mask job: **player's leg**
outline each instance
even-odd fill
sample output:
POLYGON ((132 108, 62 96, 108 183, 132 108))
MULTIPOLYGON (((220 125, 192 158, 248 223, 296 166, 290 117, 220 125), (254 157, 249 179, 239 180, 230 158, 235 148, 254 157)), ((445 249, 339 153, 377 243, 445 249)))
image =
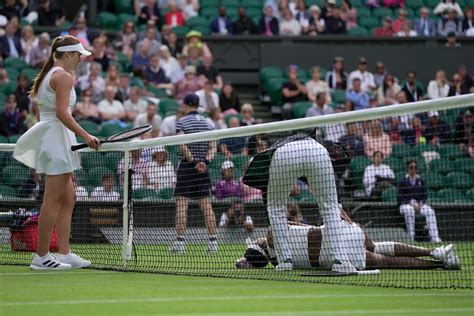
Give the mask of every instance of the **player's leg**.
POLYGON ((415 235, 415 210, 411 205, 407 204, 402 204, 400 207, 400 213, 404 216, 408 235, 411 241, 412 240, 413 242, 415 235))
POLYGON ((180 253, 184 253, 185 249, 184 238, 186 228, 187 220, 187 216, 188 206, 189 202, 187 197, 181 196, 176 196, 176 220, 175 218, 176 226, 176 233, 177 239, 173 245, 170 250, 174 252, 180 253))
POLYGON ((378 254, 367 251, 366 254, 366 268, 385 268, 408 269, 429 269, 442 268, 444 267, 444 263, 440 261, 426 260, 417 258, 409 257, 401 257, 387 256, 382 254, 378 254))
POLYGON ((331 160, 325 147, 314 140, 306 140, 305 142, 307 149, 304 153, 307 162, 305 172, 305 174, 310 185, 315 193, 317 202, 319 207, 319 211, 326 229, 326 241, 329 243, 330 255, 337 262, 349 262, 347 254, 343 248, 342 241, 341 231, 343 231, 342 223, 336 188, 335 177, 331 160))
POLYGON ((432 242, 441 242, 441 240, 439 237, 435 212, 433 208, 426 204, 425 204, 421 206, 420 213, 425 216, 430 238, 432 242))
POLYGON ((216 221, 214 213, 212 207, 211 201, 209 197, 198 199, 197 201, 200 208, 204 215, 205 223, 209 236, 209 241, 208 250, 213 253, 217 252, 218 248, 216 236, 216 221))
MULTIPOLYGON (((289 245, 288 229, 287 224, 287 205, 292 186, 299 176, 298 169, 299 167, 295 161, 295 156, 301 154, 294 151, 294 142, 285 145, 277 149, 273 155, 269 171, 269 179, 267 191, 267 209, 273 236, 276 254, 281 270, 284 265, 285 261, 290 261, 292 257, 289 245)), ((287 264, 288 268, 291 269, 291 264, 287 264)))

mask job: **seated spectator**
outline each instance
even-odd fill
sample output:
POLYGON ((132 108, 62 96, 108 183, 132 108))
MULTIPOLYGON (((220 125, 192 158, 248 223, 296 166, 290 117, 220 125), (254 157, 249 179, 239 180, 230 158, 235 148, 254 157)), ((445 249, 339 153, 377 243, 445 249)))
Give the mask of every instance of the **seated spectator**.
POLYGON ((236 198, 241 199, 243 196, 243 185, 241 181, 234 179, 234 165, 232 161, 228 160, 223 162, 221 166, 222 177, 217 180, 215 187, 215 196, 217 200, 222 200, 228 198, 236 198))
POLYGON ((374 78, 374 82, 377 88, 378 88, 382 85, 384 80, 387 73, 387 70, 383 62, 379 61, 378 60, 375 64, 375 70, 373 74, 374 78))
POLYGON ((107 86, 104 93, 105 97, 103 100, 98 103, 98 107, 100 118, 105 121, 116 120, 123 120, 126 115, 125 110, 121 102, 117 100, 114 100, 115 93, 115 89, 111 86, 107 86))
POLYGON ((195 93, 199 98, 199 105, 198 112, 203 113, 208 113, 213 109, 219 107, 219 96, 213 89, 213 85, 211 81, 207 80, 204 83, 203 88, 195 92, 195 93))
POLYGON ((32 98, 31 103, 31 110, 26 116, 24 122, 24 124, 28 130, 30 128, 34 125, 39 122, 39 106, 37 100, 37 98, 32 98))
POLYGON ((471 30, 471 33, 474 29, 474 8, 466 7, 465 10, 465 16, 462 23, 462 29, 463 33, 467 35, 468 30, 471 30))
POLYGON ((254 156, 265 151, 269 149, 270 145, 270 142, 267 135, 265 134, 255 134, 251 136, 250 137, 248 141, 248 153, 250 156, 254 156))
POLYGON ((470 139, 474 137, 474 106, 466 109, 461 113, 457 117, 454 125, 455 131, 453 142, 459 144, 463 148, 467 148, 469 144, 470 139))
POLYGON ((78 34, 76 36, 81 43, 85 47, 89 47, 93 40, 97 35, 95 31, 87 27, 87 20, 84 16, 80 15, 79 16, 75 21, 74 26, 77 30, 78 34))
POLYGON ((378 104, 381 105, 388 105, 397 104, 396 96, 401 89, 399 85, 395 81, 393 75, 389 74, 387 74, 384 79, 383 84, 378 88, 377 92, 377 96, 378 104))
POLYGON ((49 42, 50 38, 48 33, 44 32, 43 31, 38 38, 38 45, 33 47, 30 52, 29 57, 29 65, 36 68, 42 68, 44 64, 47 60, 50 54, 51 46, 50 48, 49 42))
POLYGON ((138 115, 143 114, 147 112, 147 102, 141 96, 141 90, 135 86, 130 89, 130 98, 126 100, 123 104, 125 112, 125 119, 128 121, 134 121, 138 115))
POLYGON ((362 57, 359 60, 358 65, 358 69, 351 72, 348 79, 348 89, 351 89, 355 78, 361 79, 360 80, 361 86, 361 90, 368 93, 375 90, 377 88, 376 87, 373 74, 368 71, 367 68, 367 63, 368 65, 366 58, 362 57))
POLYGON ((448 10, 452 10, 454 12, 460 17, 462 17, 463 13, 460 6, 456 1, 457 0, 441 0, 435 8, 434 7, 433 13, 439 15, 444 15, 448 10))
POLYGON ((227 16, 226 11, 226 7, 224 6, 220 6, 219 9, 219 16, 214 18, 211 22, 210 27, 210 33, 214 35, 225 35, 232 34, 234 33, 233 26, 231 19, 227 16))
POLYGON ((135 32, 135 24, 131 21, 125 22, 121 31, 118 36, 118 40, 115 44, 117 49, 127 56, 130 61, 134 52, 134 48, 136 45, 137 39, 137 35, 135 32))
MULTIPOLYGON (((231 138, 226 138, 221 140, 219 146, 220 150, 227 158, 227 159, 231 160, 233 156, 238 155, 247 155, 246 141, 246 137, 233 137, 231 138)), ((228 120, 229 128, 233 128, 240 127, 241 125, 238 117, 234 116, 228 120)))
POLYGON ((226 213, 222 213, 219 223, 219 227, 226 228, 234 226, 242 226, 248 231, 253 231, 254 227, 253 221, 250 215, 245 215, 244 208, 244 204, 240 201, 233 201, 231 205, 226 213))
POLYGON ((468 91, 473 87, 473 81, 470 75, 469 75, 467 67, 465 65, 461 65, 460 67, 459 65, 458 72, 456 72, 460 75, 462 82, 463 89, 464 89, 468 91))
POLYGON ((165 72, 160 65, 160 58, 158 54, 151 56, 150 61, 148 67, 146 67, 145 72, 146 79, 149 84, 152 84, 157 87, 163 89, 171 89, 173 88, 168 77, 166 77, 165 72))
POLYGON ((183 49, 183 47, 179 41, 177 36, 176 33, 172 32, 171 31, 167 38, 165 44, 169 49, 170 53, 170 55, 176 58, 178 58, 178 55, 182 55, 181 53, 183 49))
POLYGON ((258 33, 267 36, 279 35, 280 31, 279 28, 279 24, 278 20, 274 16, 273 12, 273 8, 272 6, 268 4, 264 6, 264 13, 262 17, 260 18, 258 26, 258 33))
POLYGON ((450 86, 448 82, 446 77, 446 73, 442 70, 438 70, 435 76, 435 80, 431 80, 428 85, 428 93, 427 93, 429 98, 432 99, 444 98, 448 96, 450 90, 450 86))
POLYGON ((182 26, 184 25, 184 17, 183 13, 174 0, 170 0, 168 4, 169 8, 168 12, 165 15, 165 24, 171 27, 182 26))
POLYGON ((447 143, 451 141, 450 129, 448 124, 444 121, 440 119, 437 111, 430 111, 428 114, 429 119, 424 133, 427 141, 431 144, 436 146, 440 144, 447 143))
POLYGON ((171 83, 176 84, 179 80, 184 79, 185 75, 185 71, 188 61, 188 60, 187 56, 182 54, 178 54, 177 58, 179 67, 173 70, 169 77, 171 81, 171 83))
POLYGON ((176 135, 176 122, 186 114, 184 106, 179 106, 177 110, 175 115, 171 115, 164 118, 162 122, 159 134, 159 137, 164 137, 169 136, 176 135))
POLYGON ((20 37, 15 34, 15 30, 14 26, 12 22, 8 22, 5 27, 5 31, 4 35, 0 37, 0 49, 1 57, 4 59, 11 57, 20 58, 22 53, 20 37))
POLYGON ((105 89, 105 80, 101 77, 102 67, 99 63, 93 62, 90 66, 90 74, 79 77, 78 82, 79 87, 82 91, 86 90, 90 90, 92 93, 92 103, 96 103, 100 102, 103 98, 105 89))
POLYGON ((257 28, 255 24, 250 17, 246 15, 246 12, 244 7, 239 7, 238 11, 239 15, 239 18, 234 22, 233 26, 234 34, 239 35, 244 35, 257 34, 257 28))
POLYGON ((221 75, 220 75, 219 71, 216 67, 211 64, 213 64, 213 60, 212 56, 203 56, 202 60, 203 60, 202 64, 198 66, 196 70, 196 74, 201 77, 202 80, 208 80, 213 83, 213 89, 222 89, 223 84, 223 80, 221 75))
POLYGON ((181 53, 189 57, 190 55, 188 51, 190 47, 198 47, 201 51, 201 55, 202 57, 207 56, 212 56, 210 49, 206 43, 202 42, 202 35, 200 32, 196 31, 190 31, 190 32, 186 34, 186 43, 183 48, 181 53))
POLYGON ((65 21, 65 17, 63 11, 59 8, 53 6, 50 0, 39 0, 39 8, 37 9, 38 17, 38 26, 42 26, 57 27, 62 25, 65 21))
POLYGON ((75 174, 76 173, 71 173, 71 179, 75 192, 75 200, 78 202, 83 202, 88 200, 89 198, 89 196, 87 190, 77 182, 77 178, 75 174))
POLYGON ((102 176, 101 186, 100 187, 96 187, 91 194, 91 199, 95 201, 112 202, 116 202, 120 200, 120 194, 114 190, 114 183, 115 181, 113 176, 108 174, 102 176))
POLYGON ((20 41, 22 50, 21 54, 26 63, 30 63, 30 53, 33 48, 34 47, 38 45, 38 40, 35 35, 32 27, 28 25, 27 25, 22 28, 20 41))
POLYGON ((426 139, 423 134, 424 130, 421 121, 419 117, 413 116, 415 117, 410 118, 409 123, 409 128, 402 131, 401 130, 401 135, 404 143, 412 146, 415 145, 420 144, 426 141, 426 139))
POLYGON ((116 64, 112 64, 108 67, 107 72, 107 74, 105 80, 106 87, 107 86, 112 86, 115 88, 117 88, 119 80, 119 72, 118 68, 116 64))
POLYGON ((302 31, 301 33, 306 35, 309 31, 309 22, 310 14, 308 10, 307 9, 306 4, 304 0, 297 0, 296 3, 295 11, 294 12, 294 16, 295 20, 299 23, 302 31))
POLYGON ((364 173, 363 177, 363 181, 366 191, 367 196, 372 197, 381 197, 383 191, 388 188, 391 187, 395 180, 395 175, 392 169, 387 165, 382 163, 384 157, 382 153, 378 151, 375 151, 372 157, 372 164, 366 167, 364 173))
POLYGON ((155 0, 148 0, 144 1, 145 5, 141 8, 140 13, 138 17, 138 23, 140 24, 144 24, 151 20, 155 22, 158 27, 161 27, 163 21, 161 19, 161 14, 160 9, 157 4, 155 0))
POLYGON ((359 126, 357 122, 353 122, 349 123, 346 123, 346 134, 339 138, 339 142, 345 146, 348 150, 351 156, 351 157, 360 156, 364 156, 364 142, 362 137, 359 132, 359 126))
POLYGON ((365 154, 368 157, 373 157, 374 153, 378 151, 382 153, 383 157, 389 157, 392 151, 392 147, 389 136, 383 131, 380 121, 373 121, 369 122, 368 129, 367 133, 363 137, 364 142, 365 154))
POLYGON ((450 47, 455 48, 463 46, 458 42, 457 41, 456 34, 453 32, 449 32, 447 35, 445 46, 446 47, 450 47))
MULTIPOLYGON (((345 124, 335 123, 331 123, 333 124, 328 124, 324 126, 322 130, 323 134, 323 138, 330 141, 337 142, 341 137, 345 135, 346 131, 346 129, 345 124)), ((343 105, 337 105, 334 109, 334 113, 341 113, 345 112, 345 106, 343 105)))
POLYGON ((219 98, 219 102, 220 110, 225 114, 223 115, 232 114, 237 114, 240 110, 240 102, 239 98, 230 82, 226 82, 223 86, 221 94, 219 98))
POLYGON ((10 136, 24 133, 26 131, 26 127, 24 124, 25 115, 18 109, 16 96, 13 94, 11 94, 5 103, 5 107, 3 112, 0 116, 0 135, 8 137, 10 136))
POLYGON ((352 111, 356 110, 369 109, 369 104, 370 98, 368 94, 361 89, 361 80, 358 78, 354 78, 352 84, 353 88, 348 90, 346 93, 346 111, 352 111))
POLYGON ((135 69, 140 67, 144 67, 148 66, 150 60, 149 57, 149 51, 151 47, 151 43, 148 41, 142 41, 137 44, 137 46, 136 51, 132 58, 131 63, 132 68, 135 69))
POLYGON ((154 103, 149 102, 146 108, 146 112, 137 114, 137 115, 134 121, 134 127, 136 128, 142 126, 148 126, 148 125, 152 127, 151 133, 151 137, 153 138, 158 136, 160 131, 160 127, 162 119, 160 115, 157 112, 157 107, 154 103))
POLYGON ((470 93, 470 91, 466 89, 466 87, 462 84, 462 80, 461 76, 457 73, 456 72, 453 76, 451 90, 450 88, 449 96, 456 96, 470 93))
POLYGON ((164 146, 158 146, 153 148, 152 155, 152 161, 148 163, 147 170, 147 175, 148 187, 158 191, 169 188, 174 189, 177 181, 175 169, 173 165, 168 158, 168 154, 164 146))
POLYGON ((118 81, 117 91, 116 92, 115 99, 123 103, 129 98, 130 94, 131 87, 130 86, 130 79, 128 74, 122 73, 124 74, 120 74, 118 81))
POLYGON ((426 220, 426 225, 432 242, 438 243, 442 241, 439 237, 435 212, 426 202, 428 197, 426 188, 424 182, 417 173, 417 163, 414 159, 407 162, 407 174, 405 178, 399 182, 398 189, 398 198, 400 205, 400 212, 405 218, 405 220, 408 236, 412 241, 415 239, 415 218, 416 214, 420 214, 424 216, 426 220))
POLYGON ((394 8, 404 8, 405 6, 404 0, 383 0, 383 4, 385 7, 394 8))
POLYGON ((411 20, 405 20, 402 27, 402 30, 396 33, 396 36, 401 37, 414 37, 418 36, 417 32, 413 30, 411 20))
POLYGON ((106 71, 109 67, 111 59, 110 52, 108 52, 107 48, 107 44, 105 38, 101 37, 96 37, 93 42, 93 46, 92 55, 87 58, 87 60, 91 60, 98 63, 102 66, 102 70, 106 71))
POLYGON ((194 66, 186 66, 185 71, 185 77, 174 84, 174 89, 176 94, 176 98, 179 102, 183 99, 185 95, 192 93, 202 88, 203 86, 202 80, 195 75, 196 71, 194 66))
POLYGON ((353 28, 358 26, 357 21, 357 11, 356 9, 352 7, 352 5, 349 0, 344 0, 342 1, 341 10, 341 18, 346 24, 347 31, 353 28))
POLYGON ((404 124, 402 124, 400 116, 392 116, 384 120, 384 126, 387 133, 389 135, 390 141, 393 144, 403 144, 402 133, 408 126, 404 126, 404 124))
POLYGON ((319 67, 313 67, 311 73, 312 77, 305 85, 307 93, 307 99, 313 102, 316 102, 316 98, 317 94, 321 93, 325 93, 326 97, 327 103, 331 103, 331 98, 330 89, 327 83, 326 82, 321 80, 320 78, 321 76, 319 67))
POLYGON ((193 44, 188 46, 188 65, 191 65, 195 67, 195 68, 199 67, 202 63, 203 57, 203 51, 202 47, 198 44, 193 44))
POLYGON ((328 34, 346 34, 347 32, 347 28, 346 23, 341 17, 341 10, 336 7, 332 9, 332 11, 331 15, 325 18, 325 33, 328 34))
POLYGON ((327 82, 330 89, 345 90, 347 89, 347 74, 344 69, 344 59, 341 57, 335 57, 331 69, 326 75, 326 82, 327 82))
POLYGON ((392 28, 395 34, 403 30, 403 26, 406 20, 407 20, 408 12, 404 9, 400 9, 398 12, 398 18, 393 21, 392 22, 392 28))
MULTIPOLYGON (((132 184, 133 189, 142 188, 146 187, 148 164, 143 156, 142 158, 142 149, 132 150, 131 149, 129 159, 129 168, 133 170, 134 172, 132 176, 132 184)), ((123 185, 125 171, 124 166, 125 159, 123 157, 118 165, 117 171, 120 177, 120 184, 123 185)))
POLYGON ((375 29, 374 31, 374 35, 377 36, 382 36, 391 37, 396 33, 393 28, 392 25, 392 18, 389 16, 387 16, 383 18, 382 22, 382 26, 375 29))
POLYGON ((21 186, 18 190, 18 195, 20 198, 31 199, 41 201, 43 197, 45 187, 45 183, 44 178, 33 169, 30 169, 30 173, 28 178, 21 186))
POLYGON ((90 120, 100 124, 101 120, 99 115, 99 111, 98 107, 92 100, 92 94, 91 90, 87 89, 82 91, 82 96, 81 101, 77 102, 73 109, 73 114, 76 120, 90 120))
POLYGON ((214 130, 226 129, 228 127, 227 126, 224 119, 224 115, 222 113, 220 108, 216 106, 216 108, 211 109, 209 113, 209 118, 208 116, 207 121, 210 123, 214 130))
POLYGON ((313 103, 313 106, 306 111, 305 117, 310 117, 331 114, 334 112, 332 108, 328 104, 326 97, 326 93, 322 92, 319 92, 316 96, 315 103, 313 103))
POLYGON ((294 103, 300 101, 304 101, 306 98, 306 90, 305 85, 300 82, 298 78, 298 66, 294 65, 290 65, 288 68, 288 81, 282 84, 282 98, 283 102, 282 111, 282 115, 283 119, 291 119, 292 108, 294 103))
POLYGON ((447 15, 440 20, 439 19, 437 30, 438 35, 446 37, 449 33, 453 32, 456 36, 460 36, 464 35, 462 31, 462 22, 457 18, 456 13, 453 9, 447 9, 447 15))
POLYGON ((336 0, 328 0, 324 1, 325 6, 323 6, 322 10, 321 15, 325 20, 330 16, 333 14, 333 10, 336 9, 337 9, 337 4, 336 0))
POLYGON ((405 82, 402 86, 402 91, 405 92, 406 97, 408 102, 412 102, 419 101, 423 99, 423 91, 417 84, 417 75, 415 71, 410 71, 407 73, 407 77, 405 82))
MULTIPOLYGON (((161 35, 157 30, 155 26, 148 26, 148 23, 146 30, 142 33, 140 33, 139 40, 137 43, 137 50, 139 44, 145 42, 149 42, 150 46, 147 52, 148 56, 149 57, 153 56, 151 55, 159 54, 159 51, 162 44, 162 39, 161 35)), ((153 23, 149 23, 149 24, 153 25, 153 23)))
POLYGON ((20 1, 12 0, 7 0, 3 2, 5 3, 0 7, 0 15, 3 15, 7 20, 11 20, 14 17, 25 17, 29 14, 28 1, 20 1))
POLYGON ((28 78, 23 74, 19 74, 17 80, 18 84, 14 92, 12 93, 15 95, 16 99, 18 102, 18 109, 26 115, 29 110, 29 93, 30 87, 28 84, 28 78))
POLYGON ((422 7, 420 10, 420 17, 416 19, 415 18, 413 30, 420 36, 435 36, 436 34, 436 25, 434 21, 429 17, 430 13, 430 10, 426 7, 422 7))
POLYGON ((321 16, 321 11, 318 5, 311 5, 309 9, 309 13, 310 15, 309 19, 309 23, 306 34, 308 35, 315 36, 319 34, 323 34, 325 31, 325 22, 323 18, 321 16))
POLYGON ((199 9, 200 7, 199 0, 184 0, 186 1, 181 1, 179 4, 182 11, 184 15, 184 18, 186 21, 190 19, 188 18, 194 17, 199 15, 199 9))
POLYGON ((248 126, 258 124, 262 123, 261 122, 261 120, 254 117, 254 110, 252 104, 248 103, 244 103, 241 108, 240 112, 242 120, 241 122, 243 127, 244 126, 248 126))
POLYGON ((176 59, 171 54, 169 49, 167 45, 162 45, 160 49, 160 67, 164 70, 166 78, 170 78, 173 73, 181 68, 180 65, 176 59))
POLYGON ((0 68, 0 86, 6 86, 10 81, 8 74, 4 68, 0 68))
POLYGON ((297 36, 301 34, 302 30, 301 26, 298 21, 294 18, 290 10, 289 9, 285 9, 282 13, 282 18, 280 21, 279 29, 280 31, 279 35, 290 36, 297 36))

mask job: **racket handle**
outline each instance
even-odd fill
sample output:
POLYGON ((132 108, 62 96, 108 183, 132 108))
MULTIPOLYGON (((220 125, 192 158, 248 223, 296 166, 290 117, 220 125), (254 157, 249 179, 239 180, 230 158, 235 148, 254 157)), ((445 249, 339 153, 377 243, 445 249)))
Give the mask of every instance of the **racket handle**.
POLYGON ((71 146, 71 150, 74 151, 76 151, 80 149, 87 148, 88 146, 88 145, 84 143, 85 144, 80 144, 71 146))

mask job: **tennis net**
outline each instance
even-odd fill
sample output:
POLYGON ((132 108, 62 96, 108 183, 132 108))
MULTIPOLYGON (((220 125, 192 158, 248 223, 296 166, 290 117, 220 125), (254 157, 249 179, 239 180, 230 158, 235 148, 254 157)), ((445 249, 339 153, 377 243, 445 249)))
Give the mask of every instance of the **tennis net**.
MULTIPOLYGON (((80 152, 82 169, 74 173, 77 200, 72 223, 71 242, 74 251, 93 262, 93 268, 158 273, 381 286, 428 288, 472 288, 472 255, 474 248, 474 137, 472 133, 474 96, 470 95, 295 120, 183 135, 104 145, 97 151, 85 150, 80 152), (359 268, 382 270, 378 275, 337 275, 326 272, 339 254, 359 268), (187 165, 182 156, 182 145, 207 152, 205 173, 195 172, 197 161, 187 165), (293 262, 293 271, 277 271, 272 265, 276 253, 288 254, 287 247, 293 262), (355 227, 345 215, 338 213, 337 219, 344 218, 343 225, 332 225, 334 199, 340 203, 351 220, 361 226, 355 227), (351 156, 350 160, 342 159, 337 150, 328 146, 327 140, 342 141, 351 156), (283 212, 289 221, 312 225, 287 228, 276 219, 283 212), (332 155, 332 165, 323 165, 328 153, 320 144, 326 145, 332 155), (446 248, 433 255, 433 249, 454 244, 454 250, 446 248), (287 229, 289 233, 288 240, 280 232, 287 229), (267 208, 272 209, 273 219, 269 219, 267 208), (245 255, 247 260, 240 260, 236 269, 236 262, 245 255), (190 196, 188 208, 184 196, 190 196)), ((44 178, 12 159, 14 145, 0 144, 0 264, 30 264, 29 247, 33 230, 24 230, 35 221, 25 222, 41 205, 44 178)), ((226 117, 228 122, 240 117, 226 117)))

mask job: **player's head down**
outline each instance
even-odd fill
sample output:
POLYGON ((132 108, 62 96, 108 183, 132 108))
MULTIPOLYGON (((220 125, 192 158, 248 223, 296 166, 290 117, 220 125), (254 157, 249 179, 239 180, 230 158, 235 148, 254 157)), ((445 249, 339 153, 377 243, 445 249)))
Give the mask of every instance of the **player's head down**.
POLYGON ((250 245, 246 251, 243 257, 236 261, 236 268, 241 269, 262 268, 268 265, 269 261, 268 255, 266 254, 265 250, 258 245, 250 245))

